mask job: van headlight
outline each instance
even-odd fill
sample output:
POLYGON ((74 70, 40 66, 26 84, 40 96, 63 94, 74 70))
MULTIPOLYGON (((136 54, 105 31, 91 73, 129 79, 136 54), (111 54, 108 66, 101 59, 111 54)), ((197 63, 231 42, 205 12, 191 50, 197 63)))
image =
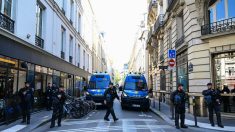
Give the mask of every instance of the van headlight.
POLYGON ((126 97, 127 97, 127 94, 123 92, 123 96, 126 97))
POLYGON ((88 92, 84 93, 87 95, 90 95, 90 93, 88 92))
POLYGON ((148 95, 144 98, 148 99, 150 97, 148 95))

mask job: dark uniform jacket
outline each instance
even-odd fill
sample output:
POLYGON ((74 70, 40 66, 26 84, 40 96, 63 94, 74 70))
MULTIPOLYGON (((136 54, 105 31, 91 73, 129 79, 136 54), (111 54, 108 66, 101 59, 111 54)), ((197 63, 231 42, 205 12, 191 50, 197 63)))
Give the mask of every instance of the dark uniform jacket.
POLYGON ((213 105, 219 105, 221 100, 221 91, 217 89, 216 90, 214 89, 208 89, 206 90, 205 90, 201 93, 205 96, 211 95, 209 96, 211 96, 212 104, 213 105))
POLYGON ((21 100, 21 106, 24 107, 25 107, 30 109, 32 105, 34 97, 33 96, 33 92, 31 88, 30 87, 26 88, 28 87, 23 87, 25 88, 21 88, 19 91, 19 95, 21 100))
POLYGON ((104 94, 104 97, 107 103, 113 103, 113 102, 116 97, 119 101, 119 97, 116 91, 116 88, 111 88, 113 89, 110 88, 106 89, 106 90, 104 94))
POLYGON ((53 107, 55 107, 59 105, 59 106, 63 106, 65 102, 66 99, 65 92, 61 91, 57 91, 59 92, 54 93, 52 98, 53 100, 52 105, 53 103, 53 107), (58 97, 61 96, 60 98, 58 97))
POLYGON ((49 99, 53 98, 52 97, 53 91, 52 87, 47 87, 46 93, 46 97, 49 99))
POLYGON ((173 103, 174 105, 175 103, 175 111, 178 113, 185 113, 185 109, 186 95, 184 91, 182 90, 183 91, 175 90, 171 95, 171 97, 170 98, 173 103), (175 98, 176 95, 179 95, 181 99, 180 103, 177 103, 176 105, 175 98))

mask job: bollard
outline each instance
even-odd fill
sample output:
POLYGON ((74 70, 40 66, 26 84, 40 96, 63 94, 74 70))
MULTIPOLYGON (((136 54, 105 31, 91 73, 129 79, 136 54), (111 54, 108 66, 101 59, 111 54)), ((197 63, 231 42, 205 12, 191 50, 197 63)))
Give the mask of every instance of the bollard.
POLYGON ((161 101, 161 93, 159 93, 159 110, 160 112, 160 107, 161 107, 160 103, 161 101))
POLYGON ((192 96, 193 104, 193 112, 195 124, 195 127, 198 127, 197 122, 196 110, 195 97, 196 96, 192 96))

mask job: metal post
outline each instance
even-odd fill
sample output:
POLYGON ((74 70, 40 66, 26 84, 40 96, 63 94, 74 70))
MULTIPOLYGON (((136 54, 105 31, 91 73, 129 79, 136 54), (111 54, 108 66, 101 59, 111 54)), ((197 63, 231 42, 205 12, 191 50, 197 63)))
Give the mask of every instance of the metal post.
POLYGON ((192 96, 193 104, 193 112, 195 124, 195 127, 198 127, 197 122, 196 110, 195 97, 196 96, 192 96))

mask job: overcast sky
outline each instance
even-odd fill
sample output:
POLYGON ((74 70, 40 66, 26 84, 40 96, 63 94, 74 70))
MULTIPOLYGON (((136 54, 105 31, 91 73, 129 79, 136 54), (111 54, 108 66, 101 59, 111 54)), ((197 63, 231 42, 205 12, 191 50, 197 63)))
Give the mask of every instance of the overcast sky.
POLYGON ((99 27, 99 29, 105 33, 105 37, 108 53, 114 62, 114 68, 117 69, 121 70, 123 68, 123 64, 128 62, 130 55, 131 50, 134 43, 134 39, 138 28, 139 28, 140 22, 144 17, 144 13, 146 13, 146 10, 147 0, 91 0, 93 8, 99 27))

